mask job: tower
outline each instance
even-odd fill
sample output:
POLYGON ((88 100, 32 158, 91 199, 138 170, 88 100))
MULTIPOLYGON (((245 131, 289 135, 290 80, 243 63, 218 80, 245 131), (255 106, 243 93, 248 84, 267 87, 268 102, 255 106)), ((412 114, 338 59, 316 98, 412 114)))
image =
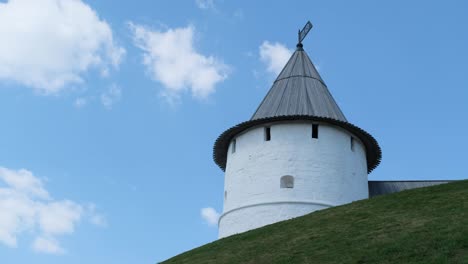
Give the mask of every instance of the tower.
POLYGON ((376 140, 368 133, 347 121, 304 49, 301 41, 312 26, 309 21, 299 35, 299 42, 296 49, 250 120, 239 124, 227 130, 219 136, 214 145, 214 160, 225 173, 224 204, 223 212, 219 219, 219 238, 224 237, 280 221, 300 216, 318 210, 368 198, 368 182, 367 175, 379 164, 381 157, 381 150, 376 140))

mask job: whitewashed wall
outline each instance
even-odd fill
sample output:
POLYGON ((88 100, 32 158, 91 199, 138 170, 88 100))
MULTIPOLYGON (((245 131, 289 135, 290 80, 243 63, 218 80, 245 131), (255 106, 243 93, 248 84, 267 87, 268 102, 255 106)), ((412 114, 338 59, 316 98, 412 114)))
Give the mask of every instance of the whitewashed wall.
POLYGON ((354 141, 354 151, 351 150, 350 133, 338 127, 319 122, 318 139, 312 139, 312 123, 300 122, 282 122, 255 127, 241 134, 236 137, 236 152, 232 153, 232 142, 228 151, 225 179, 225 196, 223 213, 219 221, 219 238, 224 237, 266 225, 306 214, 316 210, 347 203, 357 200, 368 198, 368 186, 366 158, 364 146, 356 137, 354 141), (280 177, 287 175, 294 176, 294 188, 280 188, 280 177), (271 141, 264 141, 264 126, 271 126, 271 141))

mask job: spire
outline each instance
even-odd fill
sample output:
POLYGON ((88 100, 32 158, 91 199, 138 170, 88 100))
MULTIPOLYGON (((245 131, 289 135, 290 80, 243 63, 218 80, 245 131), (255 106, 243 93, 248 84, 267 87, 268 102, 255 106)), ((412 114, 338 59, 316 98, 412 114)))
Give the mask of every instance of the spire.
POLYGON ((279 75, 274 82, 272 86, 252 117, 251 120, 281 116, 296 116, 300 115, 331 118, 337 120, 346 122, 347 121, 312 62, 304 50, 301 42, 298 42, 297 48, 279 75))

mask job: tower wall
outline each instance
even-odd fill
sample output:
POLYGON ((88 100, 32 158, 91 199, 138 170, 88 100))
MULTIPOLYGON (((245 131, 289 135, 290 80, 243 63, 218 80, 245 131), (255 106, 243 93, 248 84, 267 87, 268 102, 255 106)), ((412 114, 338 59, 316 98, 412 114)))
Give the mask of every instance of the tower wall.
MULTIPOLYGON (((225 174, 225 192, 223 213, 219 221, 219 238, 224 237, 280 221, 300 216, 318 210, 351 202, 357 200, 368 198, 368 188, 366 155, 364 145, 355 137, 344 129, 324 123, 313 123, 318 125, 318 138, 312 138, 312 122, 290 121, 292 122, 280 122, 254 127, 236 136, 229 146, 225 174), (293 176, 293 188, 281 188, 281 180, 282 176, 293 176), (271 140, 265 141, 265 127, 270 127, 271 140)), ((282 187, 291 187, 291 182, 285 181, 282 187)))

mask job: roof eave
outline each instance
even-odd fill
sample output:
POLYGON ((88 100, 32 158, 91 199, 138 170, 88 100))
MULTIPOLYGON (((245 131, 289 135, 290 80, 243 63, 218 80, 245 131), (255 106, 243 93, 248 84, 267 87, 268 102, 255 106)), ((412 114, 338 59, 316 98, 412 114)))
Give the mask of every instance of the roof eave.
POLYGON ((321 117, 305 115, 289 115, 287 116, 279 116, 250 120, 239 124, 230 128, 222 133, 217 139, 213 148, 213 158, 216 164, 224 171, 225 171, 227 159, 227 153, 229 145, 232 139, 233 138, 240 133, 252 127, 268 123, 282 121, 302 120, 305 121, 317 121, 324 122, 341 127, 342 128, 353 134, 362 141, 366 149, 366 155, 368 174, 379 165, 382 157, 382 152, 380 147, 374 137, 364 130, 348 122, 342 121, 327 117, 321 117))

